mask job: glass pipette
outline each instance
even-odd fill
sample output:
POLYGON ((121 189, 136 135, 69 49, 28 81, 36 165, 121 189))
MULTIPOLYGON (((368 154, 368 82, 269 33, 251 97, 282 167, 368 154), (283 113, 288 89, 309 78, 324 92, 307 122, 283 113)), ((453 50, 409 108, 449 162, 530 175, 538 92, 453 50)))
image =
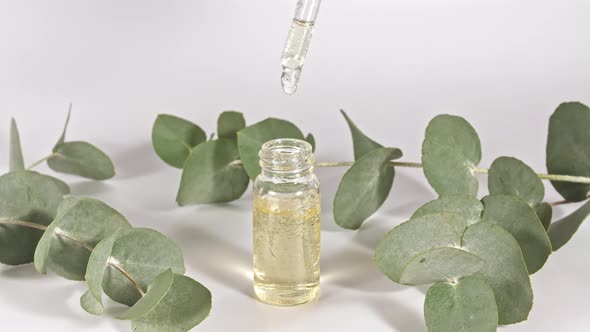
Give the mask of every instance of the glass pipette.
POLYGON ((281 60, 282 68, 282 72, 281 81, 284 93, 291 95, 294 94, 297 88, 305 58, 310 45, 312 33, 320 6, 321 0, 298 0, 295 14, 281 60))

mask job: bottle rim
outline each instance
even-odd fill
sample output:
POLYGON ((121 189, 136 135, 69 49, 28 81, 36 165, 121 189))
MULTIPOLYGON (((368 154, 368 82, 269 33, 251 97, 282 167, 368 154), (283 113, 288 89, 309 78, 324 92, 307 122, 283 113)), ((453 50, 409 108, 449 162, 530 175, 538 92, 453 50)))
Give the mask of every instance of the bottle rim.
POLYGON ((263 144, 259 152, 260 164, 261 168, 266 171, 285 173, 301 172, 312 168, 315 162, 315 158, 311 144, 303 140, 287 138, 282 138, 269 141, 263 144))

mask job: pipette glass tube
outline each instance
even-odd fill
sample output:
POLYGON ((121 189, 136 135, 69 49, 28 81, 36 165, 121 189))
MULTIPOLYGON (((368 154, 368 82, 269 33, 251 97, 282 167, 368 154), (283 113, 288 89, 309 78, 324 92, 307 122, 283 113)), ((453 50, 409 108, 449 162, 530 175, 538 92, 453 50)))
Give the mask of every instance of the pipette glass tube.
POLYGON ((321 0, 298 0, 295 14, 281 60, 282 68, 282 72, 281 81, 284 93, 291 95, 294 94, 297 88, 305 58, 309 48, 312 35, 312 31, 314 27, 319 9, 321 0))

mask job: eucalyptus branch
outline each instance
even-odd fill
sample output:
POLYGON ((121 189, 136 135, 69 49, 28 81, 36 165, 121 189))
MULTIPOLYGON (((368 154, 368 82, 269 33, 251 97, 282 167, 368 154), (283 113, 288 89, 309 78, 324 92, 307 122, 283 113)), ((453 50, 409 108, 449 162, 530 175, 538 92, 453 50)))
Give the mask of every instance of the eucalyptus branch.
POLYGON ((143 289, 135 279, 122 267, 116 262, 112 260, 109 259, 108 264, 116 269, 121 273, 131 282, 141 295, 142 297, 146 294, 145 293, 143 289))
MULTIPOLYGON (((24 221, 11 219, 0 218, 0 224, 8 224, 15 225, 32 228, 44 231, 49 227, 44 225, 31 222, 24 221)), ((109 260, 108 264, 120 272, 132 283, 139 293, 143 296, 146 295, 144 291, 137 281, 122 267, 115 262, 109 260)), ((78 244, 90 252, 92 252, 94 248, 88 244, 81 240, 71 236, 65 233, 58 229, 56 229, 55 234, 61 237, 66 238, 78 244)))
POLYGON ((554 207, 554 206, 558 206, 562 205, 571 204, 575 202, 570 202, 566 200, 561 200, 559 201, 551 202, 550 205, 554 207))
POLYGON ((17 225, 36 229, 44 231, 47 229, 47 226, 35 223, 11 219, 0 218, 0 224, 4 224, 17 225))
MULTIPOLYGON (((565 175, 547 174, 537 173, 536 175, 543 180, 547 180, 560 182, 579 183, 586 184, 590 184, 590 177, 575 176, 565 175)), ((314 165, 317 167, 350 167, 355 163, 351 161, 347 161, 345 162, 318 162, 314 165)), ((413 162, 395 162, 393 161, 388 164, 392 167, 419 168, 423 167, 421 163, 413 162)), ((487 175, 489 172, 489 168, 473 168, 473 173, 479 174, 483 174, 487 175)))
POLYGON ((27 170, 30 170, 38 166, 44 162, 52 158, 61 155, 58 153, 51 153, 51 154, 33 163, 29 166, 28 165, 27 170))

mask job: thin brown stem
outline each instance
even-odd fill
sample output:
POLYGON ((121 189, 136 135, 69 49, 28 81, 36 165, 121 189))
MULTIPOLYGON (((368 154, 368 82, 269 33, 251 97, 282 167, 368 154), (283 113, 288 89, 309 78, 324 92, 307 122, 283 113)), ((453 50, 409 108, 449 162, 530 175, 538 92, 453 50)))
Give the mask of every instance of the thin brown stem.
POLYGON ((92 252, 94 248, 81 240, 71 236, 65 233, 58 228, 56 228, 54 232, 54 234, 60 237, 66 238, 76 243, 86 249, 90 252, 92 252))
MULTIPOLYGON (((6 224, 15 225, 46 231, 48 227, 44 225, 38 224, 32 222, 10 219, 0 218, 0 224, 6 224)), ((138 291, 142 297, 146 294, 137 281, 122 267, 118 264, 110 260, 109 260, 108 264, 116 269, 128 279, 138 291)), ((81 240, 71 236, 65 233, 58 228, 54 231, 54 234, 60 237, 66 238, 76 243, 86 249, 90 252, 92 252, 94 248, 88 244, 81 240)))
POLYGON ((61 155, 58 153, 51 153, 51 154, 33 163, 28 167, 27 166, 27 170, 30 170, 38 166, 44 162, 52 158, 61 155))
POLYGON ((560 200, 562 201, 558 201, 550 203, 551 206, 556 206, 570 204, 574 203, 575 202, 571 202, 566 200, 560 200))
POLYGON ((134 286, 141 295, 142 297, 146 294, 142 288, 136 280, 122 267, 116 263, 109 260, 108 264, 115 268, 116 269, 126 277, 134 286))
POLYGON ((20 226, 32 228, 44 231, 47 229, 47 226, 35 223, 24 221, 9 219, 0 218, 0 224, 5 224, 18 225, 20 226))

